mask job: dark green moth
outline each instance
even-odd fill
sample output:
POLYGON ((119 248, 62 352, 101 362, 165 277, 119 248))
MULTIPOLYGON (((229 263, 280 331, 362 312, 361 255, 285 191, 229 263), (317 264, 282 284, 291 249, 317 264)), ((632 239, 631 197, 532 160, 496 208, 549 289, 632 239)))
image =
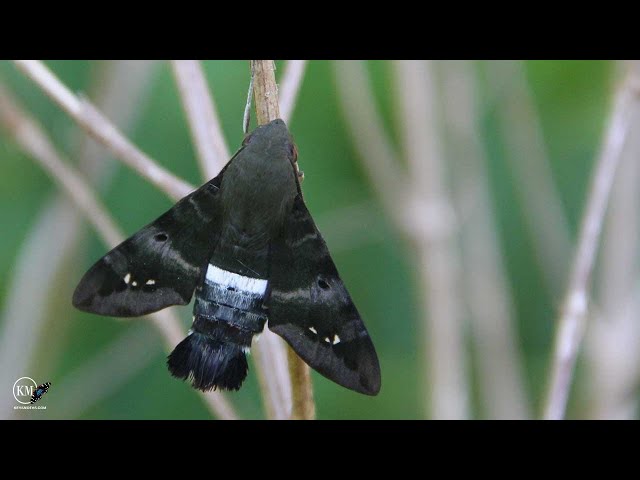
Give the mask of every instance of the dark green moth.
POLYGON ((297 149, 284 122, 279 119, 258 128, 246 137, 240 149, 216 177, 177 203, 174 207, 116 247, 95 263, 82 278, 74 293, 73 304, 79 309, 97 314, 124 317, 145 315, 172 305, 189 303, 195 290, 194 321, 188 335, 168 357, 168 368, 175 377, 191 380, 193 386, 204 391, 216 388, 238 390, 249 371, 246 356, 254 336, 262 332, 266 322, 270 330, 284 338, 304 361, 323 375, 341 385, 364 394, 376 395, 380 388, 380 368, 374 346, 330 255, 326 245, 303 201, 296 165, 297 149))

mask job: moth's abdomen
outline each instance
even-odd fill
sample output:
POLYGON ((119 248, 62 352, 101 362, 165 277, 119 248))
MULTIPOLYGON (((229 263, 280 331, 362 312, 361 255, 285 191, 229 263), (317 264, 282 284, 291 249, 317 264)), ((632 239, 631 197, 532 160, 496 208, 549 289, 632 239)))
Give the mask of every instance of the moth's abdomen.
POLYGON ((173 376, 184 379, 189 378, 195 388, 205 391, 217 388, 228 390, 238 390, 247 376, 248 366, 246 355, 250 349, 253 336, 262 331, 267 318, 262 307, 263 299, 267 284, 267 280, 247 277, 209 265, 204 283, 196 292, 196 299, 194 307, 194 321, 189 335, 173 350, 168 359, 168 367, 173 376))
POLYGON ((234 327, 230 327, 214 319, 196 316, 190 333, 174 350, 168 357, 168 366, 171 374, 178 378, 185 379, 189 378, 194 388, 204 391, 219 388, 227 390, 238 390, 247 374, 248 368, 246 353, 250 345, 253 334, 247 334, 234 327))

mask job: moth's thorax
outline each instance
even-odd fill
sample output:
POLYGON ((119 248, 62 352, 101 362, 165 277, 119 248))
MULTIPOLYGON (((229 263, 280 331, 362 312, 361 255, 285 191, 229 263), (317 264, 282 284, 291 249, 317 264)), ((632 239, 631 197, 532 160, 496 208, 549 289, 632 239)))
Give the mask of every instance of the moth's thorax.
POLYGON ((223 223, 231 226, 234 230, 250 236, 271 235, 279 230, 285 216, 289 212, 297 192, 296 173, 287 153, 287 144, 283 138, 255 141, 247 146, 229 166, 222 181, 220 191, 223 208, 223 223))

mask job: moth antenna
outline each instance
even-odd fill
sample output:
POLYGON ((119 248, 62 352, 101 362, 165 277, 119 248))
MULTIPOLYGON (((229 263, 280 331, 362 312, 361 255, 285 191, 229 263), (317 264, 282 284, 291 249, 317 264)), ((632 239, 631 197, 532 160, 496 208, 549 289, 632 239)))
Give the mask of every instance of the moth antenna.
POLYGON ((251 118, 251 109, 253 98, 254 73, 253 61, 251 62, 251 74, 246 104, 243 117, 243 133, 246 135, 249 129, 251 118))

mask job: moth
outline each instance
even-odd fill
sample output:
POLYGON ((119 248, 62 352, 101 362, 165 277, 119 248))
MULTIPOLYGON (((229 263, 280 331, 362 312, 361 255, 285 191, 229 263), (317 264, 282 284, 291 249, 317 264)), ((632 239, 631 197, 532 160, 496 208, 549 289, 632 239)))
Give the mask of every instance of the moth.
POLYGON ((168 357, 168 368, 173 376, 191 381, 193 387, 205 391, 213 389, 239 390, 248 372, 247 355, 254 336, 262 332, 265 326, 282 337, 307 364, 329 379, 345 387, 367 395, 377 395, 381 384, 379 363, 375 349, 363 322, 338 272, 325 243, 303 200, 297 167, 297 149, 284 121, 277 119, 256 129, 244 139, 242 146, 216 177, 179 201, 175 206, 102 257, 83 276, 73 295, 73 306, 88 312, 119 317, 133 317, 148 314, 172 305, 187 305, 195 292, 192 326, 186 338, 179 343, 168 357))
POLYGON ((46 393, 51 385, 51 382, 45 382, 37 387, 34 391, 31 398, 30 403, 33 404, 37 402, 46 393))

